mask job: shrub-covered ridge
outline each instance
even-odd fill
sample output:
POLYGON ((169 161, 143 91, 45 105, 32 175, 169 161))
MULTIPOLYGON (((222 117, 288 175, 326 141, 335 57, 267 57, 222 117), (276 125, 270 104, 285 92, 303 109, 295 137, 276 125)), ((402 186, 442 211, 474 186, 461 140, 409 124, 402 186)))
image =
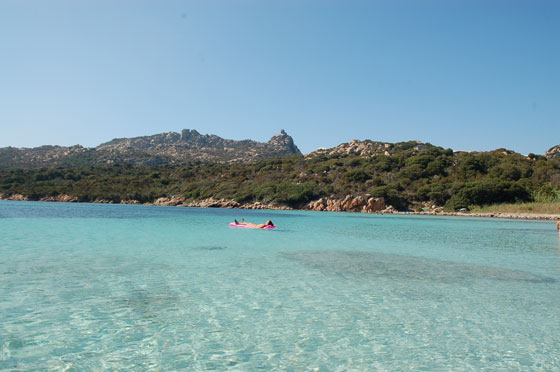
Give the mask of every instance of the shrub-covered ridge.
POLYGON ((270 203, 299 209, 320 198, 343 199, 349 195, 367 198, 383 198, 386 204, 400 210, 418 209, 428 206, 437 206, 452 210, 486 204, 560 200, 560 159, 550 159, 537 155, 525 156, 503 149, 487 152, 459 152, 413 141, 387 145, 366 141, 354 144, 371 143, 360 148, 371 148, 373 151, 320 151, 306 156, 296 155, 247 163, 229 164, 189 162, 150 166, 134 166, 126 163, 83 167, 24 170, 0 170, 0 192, 6 197, 15 194, 22 194, 30 200, 38 200, 47 196, 70 195, 79 201, 90 202, 97 200, 117 202, 125 201, 151 203, 162 197, 180 196, 186 200, 221 199, 232 200, 238 203, 270 203))

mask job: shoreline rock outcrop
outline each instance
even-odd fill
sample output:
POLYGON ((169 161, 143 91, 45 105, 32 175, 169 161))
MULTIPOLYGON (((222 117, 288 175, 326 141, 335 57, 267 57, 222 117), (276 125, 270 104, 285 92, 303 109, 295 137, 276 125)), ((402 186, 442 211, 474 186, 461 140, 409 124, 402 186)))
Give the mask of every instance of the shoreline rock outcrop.
POLYGON ((258 209, 262 210, 266 209, 277 210, 289 210, 293 209, 287 206, 270 203, 255 202, 249 203, 239 203, 233 200, 223 199, 216 199, 210 198, 199 200, 187 200, 180 196, 174 196, 170 197, 163 197, 159 198, 152 203, 146 203, 147 205, 164 206, 194 207, 207 208, 254 209, 258 209))
POLYGON ((384 211, 388 213, 392 213, 393 209, 385 204, 385 200, 382 198, 365 197, 359 196, 354 197, 348 194, 344 199, 322 198, 316 201, 312 201, 305 206, 304 209, 314 211, 325 211, 338 212, 342 211, 351 212, 374 213, 384 211))
POLYGON ((7 196, 3 195, 5 194, 0 194, 0 200, 4 200, 23 201, 27 201, 28 199, 27 197, 21 194, 15 194, 7 196))
POLYGON ((78 198, 70 195, 63 194, 63 195, 50 196, 39 199, 39 201, 58 202, 78 202, 78 198))

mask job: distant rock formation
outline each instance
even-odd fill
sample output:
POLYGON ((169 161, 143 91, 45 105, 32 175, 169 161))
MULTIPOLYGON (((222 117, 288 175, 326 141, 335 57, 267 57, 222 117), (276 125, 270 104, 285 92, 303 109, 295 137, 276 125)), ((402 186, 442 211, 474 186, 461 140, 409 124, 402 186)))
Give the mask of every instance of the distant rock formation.
POLYGON ((545 156, 548 159, 556 159, 560 158, 560 145, 556 145, 558 146, 555 146, 546 151, 545 156))
POLYGON ((291 136, 287 135, 283 128, 279 134, 275 135, 266 143, 270 146, 276 150, 276 151, 283 152, 287 151, 288 153, 295 154, 301 154, 301 152, 294 143, 294 142, 291 136))
POLYGON ((16 168, 39 167, 62 166, 67 165, 66 160, 80 157, 92 151, 79 145, 68 147, 47 145, 34 148, 18 148, 12 147, 0 148, 0 168, 16 168))
POLYGON ((54 146, 43 146, 35 148, 0 148, 0 168, 27 168, 67 166, 80 166, 97 164, 128 163, 139 165, 151 165, 168 164, 189 161, 227 163, 246 162, 301 153, 290 136, 283 130, 265 143, 248 140, 240 141, 225 139, 215 135, 203 135, 195 130, 184 129, 180 133, 172 132, 140 137, 113 139, 94 148, 85 148, 79 145, 70 147, 54 146))
POLYGON ((417 151, 421 151, 434 146, 432 145, 423 143, 419 141, 412 141, 395 143, 379 142, 369 140, 361 141, 355 139, 347 143, 343 143, 335 147, 327 149, 322 148, 306 155, 306 158, 310 158, 318 156, 345 155, 357 155, 367 157, 371 157, 381 155, 391 156, 395 151, 409 148, 413 148, 417 151))
POLYGON ((226 139, 213 135, 202 135, 195 130, 183 129, 181 134, 173 132, 141 137, 132 138, 116 139, 100 145, 95 150, 112 154, 116 157, 123 154, 132 154, 137 152, 148 155, 168 158, 170 162, 193 160, 207 162, 242 162, 301 153, 294 143, 292 138, 283 129, 280 134, 274 136, 266 143, 262 143, 251 140, 243 140, 239 141, 226 139))

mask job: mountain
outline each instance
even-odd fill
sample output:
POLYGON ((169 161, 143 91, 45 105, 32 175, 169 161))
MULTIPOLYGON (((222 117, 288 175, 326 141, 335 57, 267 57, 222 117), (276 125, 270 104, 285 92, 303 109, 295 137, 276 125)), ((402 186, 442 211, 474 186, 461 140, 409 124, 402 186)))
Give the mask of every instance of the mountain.
POLYGON ((548 159, 559 159, 560 157, 560 145, 558 145, 551 148, 546 151, 545 156, 548 159))
POLYGON ((79 145, 69 147, 57 146, 44 146, 33 148, 16 148, 12 147, 0 148, 0 168, 6 169, 13 168, 66 167, 118 163, 129 163, 137 165, 157 165, 178 163, 188 161, 227 163, 237 163, 284 156, 301 153, 290 136, 283 130, 265 143, 248 140, 239 141, 227 139, 214 135, 203 135, 195 130, 184 129, 180 133, 172 132, 140 137, 114 139, 93 148, 85 148, 79 145))

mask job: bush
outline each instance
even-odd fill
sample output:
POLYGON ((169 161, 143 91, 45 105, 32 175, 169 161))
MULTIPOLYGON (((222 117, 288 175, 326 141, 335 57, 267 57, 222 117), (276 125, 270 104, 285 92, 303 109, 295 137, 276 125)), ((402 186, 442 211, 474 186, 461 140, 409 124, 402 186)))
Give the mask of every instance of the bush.
POLYGON ((362 170, 358 169, 359 170, 355 170, 344 173, 343 178, 347 181, 353 183, 361 183, 371 179, 371 176, 367 173, 362 170))
POLYGON ((386 204, 390 205, 399 210, 408 210, 409 202, 399 190, 397 186, 393 185, 383 186, 375 187, 370 190, 370 194, 375 197, 381 197, 385 199, 386 204))
POLYGON ((428 200, 432 202, 437 205, 444 205, 450 197, 449 189, 447 185, 434 184, 436 185, 427 185, 423 186, 418 189, 417 196, 419 200, 428 201, 428 200))
POLYGON ((506 182, 484 181, 482 182, 469 182, 460 184, 453 187, 451 191, 452 196, 445 205, 446 208, 453 209, 467 208, 471 205, 476 205, 480 206, 497 203, 507 203, 531 200, 531 196, 528 190, 517 182, 506 182))
POLYGON ((280 203, 284 203, 290 206, 295 207, 299 206, 314 199, 315 195, 313 191, 313 186, 309 184, 293 184, 283 183, 277 186, 277 191, 275 197, 275 201, 280 203))
POLYGON ((560 202, 560 190, 556 189, 549 185, 546 185, 541 187, 538 191, 534 192, 532 196, 533 201, 543 203, 560 202))

